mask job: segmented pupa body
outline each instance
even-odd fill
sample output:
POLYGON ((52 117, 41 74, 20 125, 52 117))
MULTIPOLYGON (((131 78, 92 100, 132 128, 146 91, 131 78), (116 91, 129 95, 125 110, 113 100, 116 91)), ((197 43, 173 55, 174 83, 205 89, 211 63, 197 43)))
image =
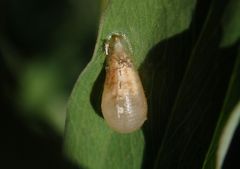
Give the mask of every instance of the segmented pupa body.
POLYGON ((131 57, 132 53, 131 52, 130 46, 124 35, 118 34, 112 34, 108 39, 105 44, 106 64, 107 62, 106 71, 106 78, 105 80, 101 106, 103 115, 108 125, 116 131, 122 133, 127 133, 132 132, 138 129, 142 126, 144 122, 147 118, 147 103, 146 99, 140 78, 137 72, 134 67, 131 57))

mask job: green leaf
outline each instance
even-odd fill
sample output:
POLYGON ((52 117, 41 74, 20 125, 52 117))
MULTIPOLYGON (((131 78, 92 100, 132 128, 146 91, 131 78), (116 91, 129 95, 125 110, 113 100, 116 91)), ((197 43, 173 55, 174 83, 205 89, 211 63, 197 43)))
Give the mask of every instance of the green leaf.
POLYGON ((233 71, 228 91, 222 111, 216 128, 212 142, 205 160, 203 168, 206 169, 216 168, 219 169, 221 168, 228 149, 230 143, 234 133, 240 121, 240 92, 239 88, 240 84, 240 49, 239 51, 238 58, 237 58, 235 67, 233 71))
MULTIPOLYGON (((235 64, 229 84, 227 95, 225 99, 223 107, 215 130, 214 135, 203 165, 203 169, 210 169, 215 168, 219 169, 222 168, 224 159, 225 159, 227 151, 235 130, 236 130, 238 123, 239 125, 240 113, 239 105, 240 99, 240 92, 239 88, 240 84, 240 50, 238 49, 238 53, 235 64)), ((237 18, 239 18, 240 15, 238 6, 240 5, 239 1, 231 0, 229 4, 224 13, 223 32, 223 36, 221 42, 221 46, 226 47, 234 44, 239 37, 240 29, 239 27, 240 25, 237 18)), ((239 44, 237 44, 237 48, 239 49, 239 44)))
POLYGON ((100 73, 104 68, 104 64, 105 56, 102 48, 104 41, 108 35, 115 32, 119 32, 125 34, 129 40, 133 49, 133 60, 137 69, 142 64, 151 48, 162 40, 173 36, 187 29, 191 23, 192 14, 195 4, 195 0, 174 1, 160 0, 150 0, 146 1, 130 0, 113 0, 108 2, 106 9, 103 14, 101 20, 98 37, 93 57, 85 69, 81 74, 75 85, 69 101, 68 108, 65 131, 65 150, 68 157, 83 168, 98 169, 105 168, 103 169, 113 168, 117 169, 126 168, 136 169, 140 167, 142 163, 144 146, 145 143, 142 130, 133 133, 124 135, 116 133, 107 127, 99 111, 101 88, 103 81, 103 77, 100 73))
POLYGON ((240 35, 240 24, 239 20, 240 16, 240 1, 238 0, 231 0, 224 14, 223 25, 223 37, 221 42, 221 46, 228 46, 232 45, 237 42, 238 39, 239 41, 240 35))
MULTIPOLYGON (((178 168, 201 168, 215 129, 221 106, 225 96, 225 92, 227 88, 237 50, 235 46, 231 48, 221 49, 219 46, 221 31, 221 18, 225 5, 218 1, 212 1, 207 15, 200 34, 197 39, 196 43, 192 49, 188 64, 173 104, 169 111, 171 115, 167 118, 168 122, 164 131, 159 149, 157 154, 157 158, 155 162, 155 169, 160 168, 171 169, 178 168)), ((198 19, 192 22, 194 23, 198 23, 198 19)), ((166 84, 170 89, 172 85, 166 84)), ((203 10, 201 7, 197 10, 203 10)))

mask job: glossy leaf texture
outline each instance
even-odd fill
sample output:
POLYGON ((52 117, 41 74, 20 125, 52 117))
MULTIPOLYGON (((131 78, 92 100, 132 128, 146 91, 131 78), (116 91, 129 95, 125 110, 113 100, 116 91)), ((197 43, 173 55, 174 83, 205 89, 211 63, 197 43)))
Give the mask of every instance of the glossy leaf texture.
MULTIPOLYGON (((227 2, 212 1, 209 5, 199 33, 191 50, 187 65, 172 105, 169 111, 170 115, 168 118, 168 122, 164 129, 164 133, 161 139, 161 143, 157 153, 157 159, 154 168, 201 168, 204 161, 205 155, 208 150, 219 116, 224 100, 237 53, 238 46, 234 45, 227 48, 221 48, 220 44, 222 36, 222 20, 227 2)), ((203 1, 199 2, 198 3, 196 11, 197 11, 195 20, 193 20, 193 31, 199 28, 199 15, 203 1)))
MULTIPOLYGON (((240 17, 239 9, 240 1, 231 0, 228 5, 224 13, 224 18, 222 23, 224 28, 223 35, 221 42, 222 48, 226 48, 237 43, 236 45, 238 49, 237 55, 234 67, 229 84, 227 93, 216 128, 214 134, 212 141, 204 162, 203 167, 205 169, 217 168, 218 169, 223 168, 225 159, 232 139, 233 139, 234 133, 236 131, 240 121, 240 110, 239 106, 240 100, 240 88, 239 90, 240 82, 240 44, 236 42, 239 41, 240 37, 239 20, 235 19, 240 17)), ((228 168, 233 168, 235 164, 231 164, 231 166, 224 165, 228 168)))
POLYGON ((240 55, 239 52, 237 58, 236 62, 230 82, 227 94, 220 116, 214 135, 213 139, 204 163, 203 168, 206 169, 211 168, 215 168, 219 169, 223 167, 223 163, 226 157, 231 141, 233 138, 234 132, 235 132, 240 121, 240 110, 239 106, 240 100, 240 93, 239 89, 240 81, 240 55))
POLYGON ((147 54, 152 47, 162 40, 175 35, 185 30, 189 27, 192 18, 192 14, 195 4, 195 0, 174 1, 158 0, 141 1, 135 0, 112 0, 106 2, 106 7, 102 14, 98 37, 94 53, 92 59, 79 77, 72 92, 68 106, 65 133, 65 151, 68 157, 82 168, 99 169, 115 168, 116 169, 127 168, 136 169, 141 167, 142 163, 145 142, 143 132, 140 130, 130 134, 124 135, 116 133, 107 127, 100 110, 101 96, 103 81, 104 63, 105 57, 103 49, 104 41, 108 35, 115 32, 119 32, 125 34, 131 44, 133 52, 133 62, 138 69, 147 56, 147 54))

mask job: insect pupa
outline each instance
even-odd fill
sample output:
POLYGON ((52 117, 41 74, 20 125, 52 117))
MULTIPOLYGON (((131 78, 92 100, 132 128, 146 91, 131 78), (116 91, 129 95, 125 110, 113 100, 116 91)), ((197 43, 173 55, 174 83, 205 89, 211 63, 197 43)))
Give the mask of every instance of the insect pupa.
POLYGON ((105 43, 106 65, 106 75, 102 97, 102 101, 101 105, 102 111, 104 118, 109 126, 116 131, 122 133, 129 133, 139 129, 147 118, 147 102, 139 75, 135 68, 131 59, 132 53, 130 45, 125 36, 120 34, 114 34, 109 37, 105 43))

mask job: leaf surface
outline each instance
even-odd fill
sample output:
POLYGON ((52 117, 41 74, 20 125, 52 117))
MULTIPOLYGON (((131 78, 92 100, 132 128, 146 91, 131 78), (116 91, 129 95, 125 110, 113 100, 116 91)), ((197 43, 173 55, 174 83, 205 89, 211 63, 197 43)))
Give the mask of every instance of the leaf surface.
POLYGON ((101 98, 101 90, 104 77, 103 73, 105 56, 103 50, 104 40, 111 34, 116 32, 121 33, 126 35, 132 47, 133 53, 133 60, 136 68, 139 68, 146 58, 149 51, 152 47, 162 40, 177 34, 187 29, 191 23, 192 14, 195 4, 195 0, 172 1, 162 0, 150 0, 146 1, 130 0, 111 0, 107 2, 105 10, 102 15, 99 31, 94 53, 92 59, 79 77, 72 92, 69 102, 65 130, 65 148, 67 156, 82 168, 97 169, 106 169, 110 168, 119 169, 136 169, 140 168, 142 164, 144 147, 145 144, 143 132, 140 130, 133 133, 124 135, 113 132, 106 124, 101 116, 100 108, 101 98))

